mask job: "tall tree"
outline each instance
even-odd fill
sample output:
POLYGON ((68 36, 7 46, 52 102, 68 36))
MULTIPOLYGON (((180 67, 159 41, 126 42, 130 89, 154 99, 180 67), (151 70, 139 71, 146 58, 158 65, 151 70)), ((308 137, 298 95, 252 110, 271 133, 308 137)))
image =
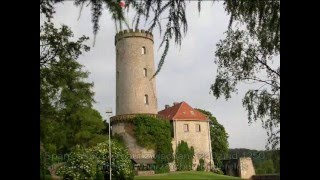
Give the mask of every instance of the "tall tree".
POLYGON ((40 28, 40 127, 40 137, 45 149, 52 153, 64 153, 69 151, 74 145, 79 144, 85 146, 90 146, 102 141, 105 137, 101 134, 104 127, 101 115, 97 111, 92 108, 94 94, 91 90, 93 83, 85 82, 88 76, 88 72, 82 70, 82 65, 76 61, 81 54, 90 48, 83 43, 89 38, 83 36, 75 41, 71 41, 73 34, 69 28, 63 25, 61 28, 55 28, 53 23, 45 22, 40 28))
POLYGON ((228 137, 229 137, 227 132, 225 130, 224 126, 220 124, 217 120, 212 114, 211 112, 204 110, 200 109, 196 109, 206 115, 210 120, 210 131, 211 141, 212 153, 215 165, 218 167, 221 167, 221 161, 228 153, 229 149, 228 137))
POLYGON ((267 129, 268 141, 266 148, 276 149, 280 149, 280 61, 278 57, 280 54, 280 1, 276 0, 268 1, 256 0, 248 1, 244 0, 232 1, 225 1, 225 8, 227 12, 231 14, 229 28, 226 33, 226 38, 220 41, 217 45, 217 49, 215 53, 216 58, 215 62, 218 66, 217 72, 217 76, 214 83, 211 88, 215 97, 218 98, 222 95, 227 99, 231 98, 231 93, 236 92, 236 86, 241 82, 246 82, 259 84, 259 87, 248 90, 243 99, 243 107, 247 110, 248 114, 249 124, 257 120, 261 120, 263 128, 267 129))

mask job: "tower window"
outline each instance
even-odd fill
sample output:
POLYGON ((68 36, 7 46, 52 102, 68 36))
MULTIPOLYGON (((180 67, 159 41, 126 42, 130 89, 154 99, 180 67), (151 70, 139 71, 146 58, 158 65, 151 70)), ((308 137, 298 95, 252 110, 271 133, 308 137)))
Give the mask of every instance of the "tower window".
POLYGON ((116 76, 118 80, 119 78, 119 71, 117 71, 116 76))
POLYGON ((143 54, 146 54, 146 48, 143 46, 141 50, 142 55, 143 54))
POLYGON ((196 132, 200 132, 201 131, 200 126, 200 124, 196 124, 196 132))
POLYGON ((148 95, 145 95, 144 97, 144 101, 147 106, 149 103, 148 99, 148 95))
POLYGON ((143 70, 144 77, 147 77, 147 69, 145 67, 143 70))
POLYGON ((188 132, 189 130, 188 124, 184 124, 184 132, 188 132))

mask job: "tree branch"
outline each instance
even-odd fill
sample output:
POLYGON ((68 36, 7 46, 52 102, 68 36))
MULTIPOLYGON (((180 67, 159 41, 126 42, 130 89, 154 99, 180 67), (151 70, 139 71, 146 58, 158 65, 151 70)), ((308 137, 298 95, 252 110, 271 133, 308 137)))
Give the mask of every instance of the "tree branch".
POLYGON ((276 74, 280 77, 280 74, 269 66, 270 65, 266 65, 268 64, 266 63, 261 60, 256 56, 256 60, 267 68, 267 69, 276 74))
POLYGON ((250 77, 246 78, 243 78, 243 80, 251 80, 265 83, 271 86, 275 86, 274 85, 268 82, 266 81, 268 80, 262 80, 255 77, 251 78, 250 77))

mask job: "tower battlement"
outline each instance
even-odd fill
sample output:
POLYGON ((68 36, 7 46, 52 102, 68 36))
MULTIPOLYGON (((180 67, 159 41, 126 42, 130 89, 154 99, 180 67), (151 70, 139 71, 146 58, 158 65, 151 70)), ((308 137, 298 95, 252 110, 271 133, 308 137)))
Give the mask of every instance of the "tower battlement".
POLYGON ((134 37, 145 38, 151 40, 153 42, 154 42, 153 39, 153 34, 151 32, 143 30, 138 29, 132 30, 134 29, 130 29, 128 30, 124 30, 117 33, 115 37, 115 45, 116 45, 118 41, 124 38, 134 37))

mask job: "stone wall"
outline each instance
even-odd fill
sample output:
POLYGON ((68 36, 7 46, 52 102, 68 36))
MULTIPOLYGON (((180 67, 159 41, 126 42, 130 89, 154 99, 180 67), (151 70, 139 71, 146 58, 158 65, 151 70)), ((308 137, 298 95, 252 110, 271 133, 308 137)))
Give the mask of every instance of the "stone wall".
POLYGON ((126 146, 128 147, 129 153, 131 157, 132 158, 136 159, 145 158, 154 158, 155 156, 155 151, 152 149, 147 149, 140 146, 137 143, 133 133, 134 133, 134 125, 130 123, 117 123, 112 126, 112 135, 114 135, 116 133, 122 137, 126 146))
POLYGON ((239 175, 242 179, 250 179, 254 174, 255 176, 255 171, 252 161, 253 160, 249 157, 242 157, 238 159, 238 163, 239 169, 238 167, 239 175))
MULTIPOLYGON (((183 140, 183 141, 187 142, 189 147, 193 145, 195 152, 195 156, 193 162, 193 170, 197 170, 196 169, 199 163, 200 158, 203 158, 205 162, 205 167, 208 172, 213 165, 213 163, 211 149, 210 144, 211 146, 209 131, 209 122, 207 121, 198 121, 184 120, 186 121, 178 120, 180 121, 175 121, 173 122, 174 128, 174 138, 172 142, 173 146, 174 153, 175 153, 178 143, 183 140), (184 124, 188 124, 189 130, 189 132, 184 132, 184 124), (200 132, 196 132, 196 124, 200 124, 200 132)), ((176 168, 170 168, 173 172, 176 168)))

